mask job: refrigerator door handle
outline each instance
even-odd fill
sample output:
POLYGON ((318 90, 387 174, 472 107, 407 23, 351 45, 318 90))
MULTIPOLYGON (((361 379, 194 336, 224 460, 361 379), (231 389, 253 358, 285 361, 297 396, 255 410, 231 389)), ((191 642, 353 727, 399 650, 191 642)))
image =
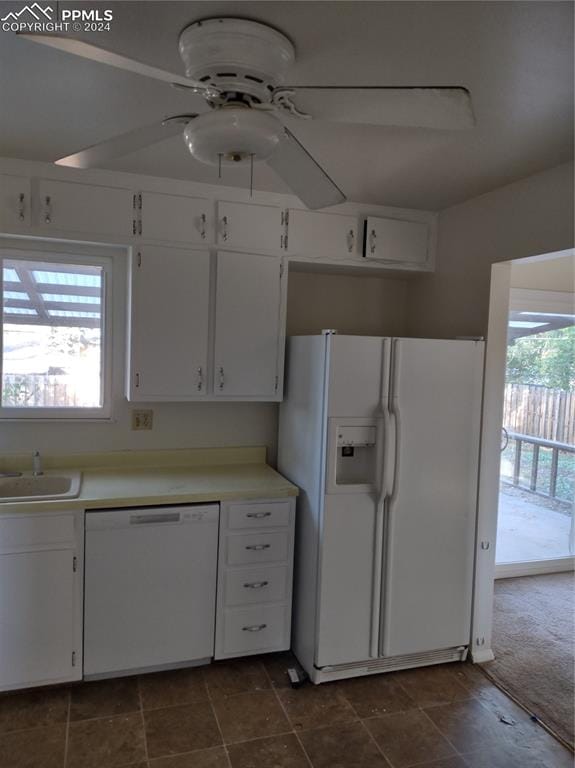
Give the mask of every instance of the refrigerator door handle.
POLYGON ((383 427, 383 435, 380 439, 380 447, 379 458, 381 470, 380 486, 375 515, 375 526, 373 564, 373 593, 370 644, 370 656, 375 659, 379 656, 382 590, 382 578, 384 525, 386 500, 389 492, 389 484, 391 417, 389 409, 389 384, 391 353, 391 339, 385 338, 383 342, 381 381, 381 409, 384 423, 379 425, 383 427))
POLYGON ((380 615, 382 592, 382 567, 383 545, 384 522, 385 506, 385 495, 382 495, 378 501, 376 509, 374 545, 373 574, 373 596, 371 622, 370 645, 370 657, 375 658, 379 657, 380 629, 380 615))
POLYGON ((386 436, 383 466, 383 477, 381 502, 392 496, 395 483, 395 468, 397 452, 397 422, 396 413, 386 408, 384 412, 384 427, 386 436))
POLYGON ((390 421, 392 437, 389 443, 387 454, 389 458, 387 464, 389 468, 388 475, 389 481, 386 487, 387 496, 391 500, 395 499, 396 487, 398 446, 399 438, 399 432, 400 420, 398 411, 395 410, 390 413, 390 421))

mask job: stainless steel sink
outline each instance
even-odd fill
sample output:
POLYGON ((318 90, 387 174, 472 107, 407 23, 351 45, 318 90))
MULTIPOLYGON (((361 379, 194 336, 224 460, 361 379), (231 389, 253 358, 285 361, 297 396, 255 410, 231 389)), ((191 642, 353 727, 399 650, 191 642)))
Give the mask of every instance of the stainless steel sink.
POLYGON ((57 499, 74 498, 79 495, 81 482, 81 471, 51 471, 41 475, 24 474, 16 477, 0 477, 0 503, 34 501, 57 499))

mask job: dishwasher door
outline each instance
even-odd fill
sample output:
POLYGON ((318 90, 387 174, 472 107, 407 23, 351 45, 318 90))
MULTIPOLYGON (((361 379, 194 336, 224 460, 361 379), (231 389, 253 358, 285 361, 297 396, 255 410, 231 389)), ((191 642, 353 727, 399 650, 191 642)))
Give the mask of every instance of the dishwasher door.
POLYGON ((85 570, 84 676, 105 676, 211 659, 214 651, 214 636, 219 504, 208 505, 140 508, 86 512, 85 570))

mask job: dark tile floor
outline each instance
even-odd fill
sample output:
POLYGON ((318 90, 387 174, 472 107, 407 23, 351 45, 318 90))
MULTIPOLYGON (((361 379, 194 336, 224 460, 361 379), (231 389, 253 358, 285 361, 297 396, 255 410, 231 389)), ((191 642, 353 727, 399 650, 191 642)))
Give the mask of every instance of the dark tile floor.
POLYGON ((208 667, 48 689, 0 695, 0 768, 411 768, 572 768, 572 755, 470 664, 453 664, 291 689, 285 671, 294 662, 288 653, 214 664, 208 667))

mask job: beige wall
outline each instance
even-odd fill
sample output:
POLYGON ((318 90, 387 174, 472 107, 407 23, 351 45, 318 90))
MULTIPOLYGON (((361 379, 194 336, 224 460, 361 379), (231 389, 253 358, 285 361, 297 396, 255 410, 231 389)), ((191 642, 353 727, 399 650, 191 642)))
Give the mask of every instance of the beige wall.
POLYGON ((573 246, 573 164, 564 164, 506 186, 443 211, 440 215, 436 274, 419 278, 408 287, 408 328, 411 335, 421 336, 451 337, 458 335, 485 335, 487 331, 490 273, 492 263, 562 250, 573 246))
POLYGON ((572 255, 526 263, 521 262, 512 264, 511 273, 511 287, 532 290, 541 290, 563 292, 575 292, 575 256, 572 255))
MULTIPOLYGON (((290 272, 288 298, 288 334, 317 332, 326 327, 353 334, 441 336, 486 334, 490 266, 493 262, 563 249, 572 244, 572 169, 561 166, 447 210, 441 214, 437 273, 427 278, 397 279, 368 276, 290 272)), ((35 449, 48 453, 63 453, 108 450, 244 445, 267 445, 270 461, 275 462, 277 440, 277 406, 273 404, 208 403, 204 404, 154 404, 154 429, 150 432, 135 432, 130 429, 131 406, 122 396, 123 341, 116 355, 116 399, 113 422, 107 423, 0 423, 0 452, 30 452, 35 449)), ((117 337, 123 339, 124 328, 119 326, 117 337)))
MULTIPOLYGON (((277 404, 239 403, 155 403, 148 406, 154 409, 154 426, 152 431, 132 431, 130 422, 132 408, 147 405, 129 404, 123 396, 124 334, 123 311, 116 314, 115 336, 118 342, 115 360, 115 400, 112 421, 83 423, 5 422, 0 424, 0 452, 30 453, 37 449, 46 454, 134 449, 145 450, 192 447, 258 445, 267 445, 269 462, 275 463, 277 448, 277 429, 278 409, 277 404)), ((363 334, 400 334, 405 332, 406 281, 361 276, 290 273, 288 287, 288 334, 316 332, 325 327, 337 327, 343 332, 363 334)), ((117 287, 120 297, 124 294, 125 286, 120 278, 117 287)))
POLYGON ((371 335, 404 335, 407 327, 407 298, 408 284, 406 280, 364 276, 336 274, 322 274, 290 271, 289 278, 287 324, 287 335, 316 333, 325 328, 335 328, 341 333, 371 335))

